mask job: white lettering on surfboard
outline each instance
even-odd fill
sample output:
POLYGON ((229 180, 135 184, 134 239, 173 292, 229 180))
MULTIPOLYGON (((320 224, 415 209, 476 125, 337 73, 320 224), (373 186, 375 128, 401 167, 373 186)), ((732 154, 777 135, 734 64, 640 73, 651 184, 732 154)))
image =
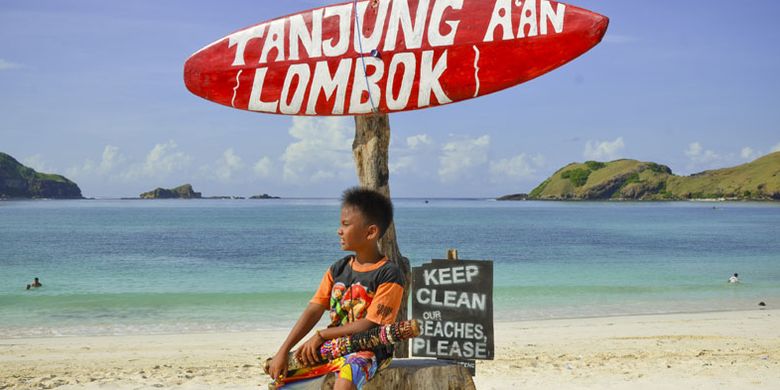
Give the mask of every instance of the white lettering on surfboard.
MULTIPOLYGON (((416 12, 411 11, 407 0, 379 0, 373 25, 361 24, 361 31, 353 35, 351 24, 353 13, 352 3, 312 10, 306 14, 299 14, 251 27, 229 35, 229 47, 236 47, 233 66, 246 66, 245 58, 250 40, 262 39, 261 45, 252 45, 252 51, 259 49, 260 54, 258 63, 293 61, 301 60, 302 47, 310 59, 325 57, 338 57, 346 54, 352 42, 352 49, 357 53, 364 54, 380 47, 380 42, 384 37, 383 51, 390 52, 400 48, 410 50, 422 48, 425 38, 431 47, 449 46, 454 43, 460 20, 454 19, 452 14, 463 8, 463 0, 419 0, 416 12), (323 28, 324 23, 336 24, 338 28, 324 35, 323 28), (289 34, 285 36, 285 26, 289 26, 289 34), (365 30, 372 31, 367 36, 365 30)), ((370 1, 359 1, 355 10, 361 21, 365 20, 370 1)))
POLYGON ((479 64, 480 52, 476 45, 474 45, 473 48, 475 52, 474 67, 475 71, 474 74, 474 78, 476 83, 475 92, 473 97, 478 97, 480 88, 479 69, 480 71, 479 64))
POLYGON ((492 42, 496 37, 496 33, 500 31, 500 40, 520 39, 540 35, 548 35, 548 24, 552 25, 555 33, 562 33, 564 29, 564 18, 567 5, 558 3, 554 10, 551 2, 547 0, 496 0, 495 6, 483 42, 492 42), (520 12, 519 23, 515 26, 512 21, 512 16, 515 11, 520 12))
POLYGON ((303 108, 304 97, 307 102, 305 110, 306 115, 317 115, 316 105, 323 93, 326 101, 333 99, 331 115, 368 113, 383 100, 389 109, 402 110, 408 106, 414 81, 419 73, 419 86, 417 99, 419 108, 431 106, 433 98, 439 104, 446 104, 452 102, 442 88, 440 79, 447 68, 448 51, 444 51, 438 57, 431 50, 422 52, 419 61, 414 53, 398 53, 391 61, 389 71, 385 72, 384 62, 377 58, 369 57, 362 59, 342 59, 333 74, 327 61, 319 61, 314 64, 301 63, 292 65, 288 71, 278 100, 265 101, 263 94, 268 68, 263 66, 255 71, 252 90, 248 106, 249 111, 276 112, 278 108, 283 114, 299 114, 303 108), (383 95, 380 85, 384 79, 386 85, 395 85, 397 80, 401 84, 397 94, 388 87, 383 95), (346 92, 351 80, 352 90, 347 102, 346 92), (364 73, 362 63, 364 59, 366 64, 364 73))
POLYGON ((352 68, 352 59, 342 59, 340 62, 335 74, 331 75, 327 62, 321 61, 316 64, 313 81, 311 85, 306 115, 317 115, 316 104, 321 93, 324 92, 327 100, 336 92, 332 113, 338 115, 343 114, 345 102, 348 78, 352 68))
POLYGON ((239 89, 240 85, 240 77, 243 70, 239 70, 239 71, 236 76, 236 84, 234 88, 233 89, 233 96, 231 102, 231 106, 235 108, 235 101, 238 89, 239 89))
MULTIPOLYGON (((461 24, 460 13, 464 7, 464 0, 416 0, 416 8, 407 0, 379 0, 375 2, 363 1, 325 7, 263 23, 232 34, 228 38, 228 46, 235 49, 231 65, 245 70, 256 66, 247 109, 255 111, 313 115, 324 114, 366 114, 381 104, 392 110, 403 110, 416 103, 416 108, 452 102, 441 82, 448 69, 448 50, 434 50, 455 45, 461 24), (289 62, 283 85, 265 93, 263 89, 270 74, 272 64, 289 62), (352 52, 364 56, 375 49, 381 50, 381 59, 372 57, 342 58, 352 52), (330 112, 319 112, 323 96, 330 112), (361 21, 359 31, 354 24, 355 15, 361 21), (337 65, 332 58, 340 58, 337 65)), ((492 13, 482 26, 487 26, 482 41, 522 39, 563 32, 566 6, 546 0, 496 0, 492 13)), ((479 94, 478 62, 479 49, 474 45, 475 96, 479 94)))

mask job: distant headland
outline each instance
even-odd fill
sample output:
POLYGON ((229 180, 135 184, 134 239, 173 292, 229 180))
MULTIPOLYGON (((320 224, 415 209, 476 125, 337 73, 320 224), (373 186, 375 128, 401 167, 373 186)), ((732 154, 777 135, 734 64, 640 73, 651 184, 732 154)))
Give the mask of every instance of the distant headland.
POLYGON ((200 199, 203 195, 199 192, 195 192, 191 184, 185 184, 171 189, 159 188, 139 194, 140 199, 200 199))
POLYGON ((560 169, 529 193, 502 196, 497 200, 762 200, 780 200, 780 152, 775 152, 745 164, 734 167, 707 171, 687 176, 676 176, 668 166, 656 163, 625 159, 605 163, 593 161, 570 164, 560 169))
MULTIPOLYGON (((122 198, 125 199, 199 199, 224 200, 243 200, 247 197, 237 196, 215 196, 203 197, 201 192, 195 192, 191 184, 182 184, 184 185, 169 189, 163 188, 159 188, 140 194, 138 198, 122 198)), ((280 197, 268 195, 264 193, 261 195, 255 195, 250 197, 249 199, 281 199, 280 197)))
POLYGON ((40 173, 20 163, 10 155, 0 152, 0 199, 83 199, 81 191, 77 184, 63 176, 55 174, 40 173))
POLYGON ((250 199, 256 200, 271 199, 281 199, 280 197, 276 196, 272 196, 265 193, 264 193, 260 195, 255 195, 250 197, 250 199))

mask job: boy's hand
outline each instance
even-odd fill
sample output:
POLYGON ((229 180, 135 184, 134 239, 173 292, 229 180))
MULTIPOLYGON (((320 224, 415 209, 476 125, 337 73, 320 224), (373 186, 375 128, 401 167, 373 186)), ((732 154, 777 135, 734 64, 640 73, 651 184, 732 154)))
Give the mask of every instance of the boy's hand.
POLYGON ((272 379, 275 381, 282 379, 287 376, 287 357, 289 353, 283 351, 279 351, 273 358, 270 363, 268 372, 272 379))
POLYGON ((323 344, 325 340, 323 340, 319 333, 315 333, 312 337, 307 340, 296 352, 296 358, 307 366, 312 366, 320 363, 319 352, 319 347, 323 344))

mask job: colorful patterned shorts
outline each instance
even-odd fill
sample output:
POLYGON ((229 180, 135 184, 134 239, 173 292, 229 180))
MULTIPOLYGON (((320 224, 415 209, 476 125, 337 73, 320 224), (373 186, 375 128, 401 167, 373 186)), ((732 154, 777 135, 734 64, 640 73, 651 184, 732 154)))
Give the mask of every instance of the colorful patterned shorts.
POLYGON ((288 389, 292 390, 313 388, 318 390, 321 383, 324 379, 324 375, 334 372, 338 372, 338 378, 349 380, 360 390, 367 382, 373 378, 378 369, 383 368, 390 363, 391 359, 387 359, 382 362, 381 367, 377 364, 377 360, 374 353, 369 351, 364 351, 360 352, 356 352, 318 366, 309 367, 288 371, 287 376, 276 389, 288 389))

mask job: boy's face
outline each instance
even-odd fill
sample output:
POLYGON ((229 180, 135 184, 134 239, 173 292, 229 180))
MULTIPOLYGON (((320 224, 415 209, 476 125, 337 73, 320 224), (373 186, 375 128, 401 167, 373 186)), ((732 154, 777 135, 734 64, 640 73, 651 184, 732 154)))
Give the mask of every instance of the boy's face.
POLYGON ((342 250, 349 251, 359 251, 371 245, 375 245, 375 241, 377 237, 378 229, 375 225, 369 225, 360 212, 355 207, 345 206, 341 210, 341 218, 338 233, 342 250))

